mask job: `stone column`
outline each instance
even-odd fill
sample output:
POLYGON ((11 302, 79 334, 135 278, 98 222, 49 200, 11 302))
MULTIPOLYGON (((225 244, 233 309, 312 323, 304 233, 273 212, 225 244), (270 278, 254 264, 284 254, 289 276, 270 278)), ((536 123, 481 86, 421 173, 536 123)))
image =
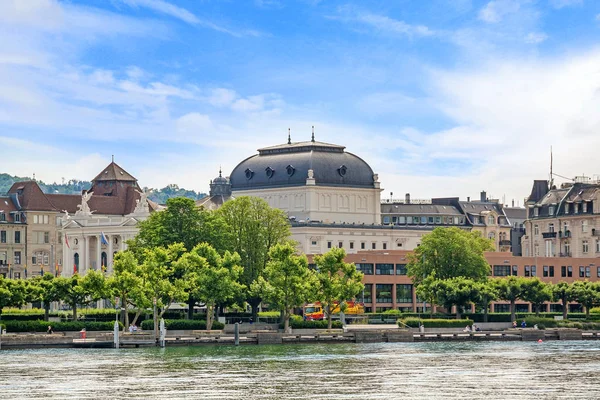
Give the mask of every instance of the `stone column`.
POLYGON ((398 284, 394 283, 392 285, 392 309, 394 309, 394 311, 397 307, 397 285, 398 284))
POLYGON ((96 235, 96 242, 97 240, 96 247, 96 270, 101 270, 101 235, 96 235))
POLYGON ((119 235, 119 251, 121 251, 125 250, 124 246, 125 244, 125 240, 126 240, 124 235, 119 235))
POLYGON ((71 255, 71 251, 67 246, 66 242, 67 244, 68 237, 65 232, 65 236, 63 239, 63 253, 62 261, 61 276, 71 276, 66 274, 69 273, 65 270, 70 263, 71 255))
POLYGON ((112 272, 113 262, 113 247, 114 235, 111 235, 107 237, 108 242, 109 242, 108 246, 107 263, 106 268, 107 272, 112 272))
POLYGON ((89 237, 83 235, 82 240, 82 254, 80 256, 79 274, 83 274, 86 272, 89 267, 90 258, 89 255, 89 237))

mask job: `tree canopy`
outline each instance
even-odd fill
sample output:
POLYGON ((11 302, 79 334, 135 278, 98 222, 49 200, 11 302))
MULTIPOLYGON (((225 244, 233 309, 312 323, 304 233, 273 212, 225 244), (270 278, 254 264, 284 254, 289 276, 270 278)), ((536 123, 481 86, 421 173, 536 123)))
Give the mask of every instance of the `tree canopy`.
POLYGON ((437 279, 447 279, 457 277, 463 277, 478 280, 486 279, 490 272, 490 267, 484 256, 484 251, 493 251, 494 248, 491 241, 481 237, 479 233, 466 231, 457 227, 438 227, 428 234, 424 235, 420 244, 409 257, 409 262, 407 266, 407 273, 417 286, 428 276, 434 274, 437 279))

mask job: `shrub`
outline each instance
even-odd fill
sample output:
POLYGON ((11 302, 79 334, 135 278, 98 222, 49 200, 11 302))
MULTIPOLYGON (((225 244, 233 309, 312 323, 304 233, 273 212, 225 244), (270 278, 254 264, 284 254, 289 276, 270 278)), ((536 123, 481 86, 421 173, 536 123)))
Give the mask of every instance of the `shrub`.
POLYGON ((6 329, 6 325, 1 323, 0 324, 0 332, 5 329, 6 329))
MULTIPOLYGON (((301 319, 292 318, 290 322, 290 327, 293 329, 328 329, 328 321, 324 320, 316 321, 305 321, 301 319)), ((332 321, 332 328, 339 329, 343 327, 342 322, 340 321, 332 321)), ((282 329, 284 325, 280 324, 280 328, 282 329)))
MULTIPOLYGON (((43 321, 5 321, 4 324, 8 332, 46 332, 49 325, 51 326, 55 332, 72 331, 79 331, 85 328, 87 331, 112 331, 114 327, 114 322, 85 322, 81 321, 67 322, 53 322, 51 323, 43 321)), ((121 329, 123 324, 119 324, 121 329)))
POLYGON ((403 327, 407 326, 415 328, 419 327, 420 323, 429 328, 463 328, 468 325, 471 326, 473 325, 473 321, 469 319, 423 319, 421 320, 417 318, 406 318, 398 322, 399 327, 403 327))
MULTIPOLYGON (((206 321, 202 320, 201 321, 195 320, 186 320, 182 319, 174 320, 169 320, 165 319, 165 326, 167 330, 206 330, 206 321)), ((142 322, 141 326, 143 330, 153 330, 153 320, 149 319, 142 322)), ((224 328, 224 324, 214 320, 213 324, 212 329, 219 330, 224 328)))
POLYGON ((264 312, 259 312, 258 315, 259 318, 267 318, 276 319, 280 318, 280 312, 278 311, 262 311, 264 312))
MULTIPOLYGON (((527 327, 533 327, 537 324, 539 329, 552 328, 557 326, 558 321, 557 321, 552 318, 547 318, 531 316, 529 316, 524 319, 526 323, 527 327)), ((521 326, 519 322, 517 326, 521 326)))

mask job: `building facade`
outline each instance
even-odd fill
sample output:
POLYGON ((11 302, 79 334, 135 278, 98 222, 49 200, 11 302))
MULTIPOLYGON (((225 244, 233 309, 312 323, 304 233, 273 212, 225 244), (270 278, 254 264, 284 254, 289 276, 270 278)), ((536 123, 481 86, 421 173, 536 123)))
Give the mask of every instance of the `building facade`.
POLYGON ((523 256, 529 256, 591 258, 600 257, 600 216, 600 184, 581 179, 572 183, 563 184, 560 188, 550 187, 548 181, 539 180, 534 182, 531 194, 527 200, 527 219, 525 223, 526 234, 522 237, 523 256))

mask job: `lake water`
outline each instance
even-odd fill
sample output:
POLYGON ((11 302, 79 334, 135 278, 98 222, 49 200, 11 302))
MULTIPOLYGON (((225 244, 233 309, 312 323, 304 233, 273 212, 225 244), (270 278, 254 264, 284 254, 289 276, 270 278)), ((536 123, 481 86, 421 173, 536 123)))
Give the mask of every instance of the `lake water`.
POLYGON ((0 352, 0 399, 58 399, 68 398, 113 399, 303 399, 553 399, 557 398, 600 399, 600 341, 553 341, 540 344, 525 342, 404 343, 307 345, 179 347, 134 349, 72 349, 4 350, 0 352))

